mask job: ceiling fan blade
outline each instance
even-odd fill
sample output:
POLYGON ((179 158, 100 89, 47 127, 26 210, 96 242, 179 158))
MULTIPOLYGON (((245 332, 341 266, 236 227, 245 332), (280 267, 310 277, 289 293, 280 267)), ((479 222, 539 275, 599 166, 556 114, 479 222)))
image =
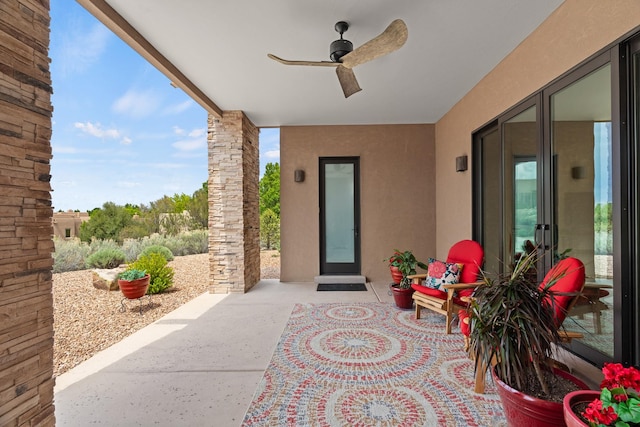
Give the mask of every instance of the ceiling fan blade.
POLYGON ((347 68, 352 68, 358 65, 365 63, 394 51, 398 49, 404 45, 408 37, 408 30, 406 24, 400 19, 396 19, 378 36, 355 49, 341 58, 342 65, 347 68))
POLYGON ((340 65, 340 63, 333 62, 329 61, 308 61, 290 60, 286 60, 272 54, 266 55, 273 60, 285 65, 290 65, 313 66, 321 66, 336 67, 340 65))
POLYGON ((352 69, 346 68, 342 66, 338 66, 336 69, 337 76, 343 90, 345 98, 347 98, 352 95, 362 90, 359 85, 357 81, 354 73, 352 69))

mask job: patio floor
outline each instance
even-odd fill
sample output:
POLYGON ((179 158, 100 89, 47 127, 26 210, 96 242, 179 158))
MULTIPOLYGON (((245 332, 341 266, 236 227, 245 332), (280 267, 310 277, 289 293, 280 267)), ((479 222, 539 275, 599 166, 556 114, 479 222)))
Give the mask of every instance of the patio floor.
POLYGON ((204 294, 159 320, 100 353, 57 378, 54 399, 57 426, 102 425, 112 426, 157 425, 192 425, 239 426, 252 399, 256 387, 271 359, 274 349, 296 303, 369 302, 394 302, 387 292, 389 283, 368 283, 368 292, 317 292, 315 283, 281 283, 277 280, 263 280, 248 293, 224 295, 204 294))

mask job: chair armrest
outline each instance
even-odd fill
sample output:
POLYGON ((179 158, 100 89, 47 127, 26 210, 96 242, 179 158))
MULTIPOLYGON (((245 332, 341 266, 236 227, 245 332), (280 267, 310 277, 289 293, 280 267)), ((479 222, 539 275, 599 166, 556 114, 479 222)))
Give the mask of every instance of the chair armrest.
POLYGON ((406 277, 412 281, 412 283, 420 284, 420 280, 422 279, 426 279, 427 275, 428 274, 417 274, 413 275, 409 275, 406 277))
POLYGON ((442 285, 441 288, 448 290, 451 289, 455 291, 456 290, 466 289, 479 287, 479 286, 483 285, 484 282, 480 281, 476 282, 466 283, 459 283, 442 285))

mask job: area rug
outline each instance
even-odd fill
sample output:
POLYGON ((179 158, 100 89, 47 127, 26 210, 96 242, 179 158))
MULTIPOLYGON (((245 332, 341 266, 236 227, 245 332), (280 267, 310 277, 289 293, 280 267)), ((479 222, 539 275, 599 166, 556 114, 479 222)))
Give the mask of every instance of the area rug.
POLYGON ((485 394, 474 394, 473 365, 463 350, 463 340, 460 333, 445 335, 444 316, 427 313, 417 321, 412 310, 401 310, 390 304, 363 303, 359 304, 297 304, 293 311, 243 421, 244 426, 506 426, 501 405, 492 382, 488 380, 485 394))

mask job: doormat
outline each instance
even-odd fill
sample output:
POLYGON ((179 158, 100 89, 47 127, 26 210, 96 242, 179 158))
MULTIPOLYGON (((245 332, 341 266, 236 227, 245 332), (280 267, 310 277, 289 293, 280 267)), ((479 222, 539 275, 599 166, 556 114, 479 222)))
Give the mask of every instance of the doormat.
POLYGON ((317 285, 317 291, 367 291, 366 285, 363 283, 322 283, 317 285))

